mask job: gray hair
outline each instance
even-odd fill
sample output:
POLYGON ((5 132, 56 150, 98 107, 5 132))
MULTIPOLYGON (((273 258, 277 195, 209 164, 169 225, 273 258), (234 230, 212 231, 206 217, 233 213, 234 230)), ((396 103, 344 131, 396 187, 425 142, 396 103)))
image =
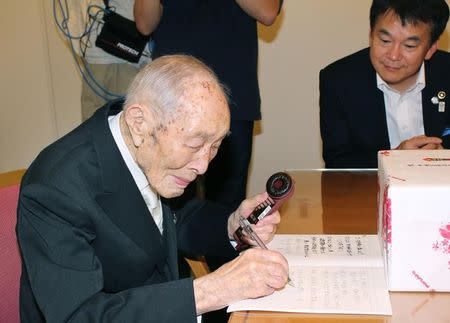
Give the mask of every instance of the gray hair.
POLYGON ((127 107, 133 104, 141 104, 146 105, 154 110, 160 116, 162 124, 168 122, 176 111, 178 107, 182 105, 185 93, 189 88, 191 81, 196 77, 203 77, 215 83, 222 92, 225 98, 228 100, 227 90, 221 83, 214 72, 205 64, 199 60, 191 56, 178 54, 179 55, 168 55, 157 58, 143 68, 136 76, 131 83, 128 89, 124 107, 127 107))

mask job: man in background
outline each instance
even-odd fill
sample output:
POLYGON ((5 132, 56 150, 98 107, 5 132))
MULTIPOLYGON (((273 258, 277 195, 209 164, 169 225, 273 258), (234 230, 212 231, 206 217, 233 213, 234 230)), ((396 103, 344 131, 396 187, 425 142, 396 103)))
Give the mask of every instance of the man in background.
POLYGON ((370 47, 343 58, 329 65, 320 72, 320 125, 323 144, 323 157, 326 168, 377 168, 377 151, 388 149, 443 149, 442 140, 450 126, 450 110, 448 98, 450 93, 450 54, 437 49, 437 41, 445 29, 449 15, 449 9, 445 0, 374 0, 370 10, 370 30, 369 39, 370 47))

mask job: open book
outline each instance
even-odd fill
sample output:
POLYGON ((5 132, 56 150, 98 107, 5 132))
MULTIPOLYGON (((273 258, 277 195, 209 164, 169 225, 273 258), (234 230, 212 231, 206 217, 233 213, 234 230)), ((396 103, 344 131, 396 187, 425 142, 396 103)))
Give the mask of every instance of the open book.
POLYGON ((285 256, 289 263, 289 275, 295 287, 287 285, 284 289, 265 297, 243 300, 228 306, 228 312, 247 310, 317 313, 364 314, 392 315, 392 313, 385 275, 385 271, 378 235, 276 235, 268 245, 269 249, 277 250, 285 256))

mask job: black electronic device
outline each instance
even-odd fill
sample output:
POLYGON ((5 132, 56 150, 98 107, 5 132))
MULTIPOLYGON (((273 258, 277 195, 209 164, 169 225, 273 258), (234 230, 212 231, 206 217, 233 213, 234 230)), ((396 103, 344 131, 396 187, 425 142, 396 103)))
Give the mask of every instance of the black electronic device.
MULTIPOLYGON (((269 196, 266 200, 259 204, 247 218, 248 222, 255 224, 264 217, 278 210, 282 203, 291 197, 294 191, 294 181, 286 172, 277 172, 269 177, 266 184, 266 190, 269 196)), ((236 250, 242 251, 250 247, 244 240, 244 231, 242 227, 240 227, 234 232, 233 236, 237 244, 236 250)))
POLYGON ((134 21, 132 21, 114 12, 109 5, 109 0, 104 0, 105 6, 105 13, 103 19, 104 23, 100 33, 98 34, 95 45, 110 54, 128 61, 132 63, 138 63, 151 36, 142 35, 137 29, 134 21))

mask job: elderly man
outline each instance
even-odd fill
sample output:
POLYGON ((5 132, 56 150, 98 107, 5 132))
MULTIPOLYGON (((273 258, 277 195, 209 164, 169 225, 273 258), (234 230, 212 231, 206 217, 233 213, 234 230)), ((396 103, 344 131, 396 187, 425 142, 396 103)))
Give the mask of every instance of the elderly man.
MULTIPOLYGON (((196 315, 224 307, 233 301, 266 295, 284 286, 287 280, 288 264, 278 252, 258 249, 250 249, 210 274, 197 279, 178 279, 177 249, 194 255, 207 254, 236 254, 229 242, 241 216, 247 217, 256 205, 268 197, 266 192, 244 201, 234 213, 220 205, 192 200, 175 213, 168 208, 164 199, 181 195, 188 184, 205 171, 229 129, 230 115, 226 97, 216 77, 210 69, 194 58, 181 55, 160 57, 144 68, 131 83, 125 103, 113 102, 100 109, 82 125, 45 149, 30 166, 22 182, 18 213, 17 233, 23 260, 21 287, 21 322, 196 322, 196 315)), ((259 222, 254 228, 264 241, 270 240, 281 217, 276 213, 259 222)))

